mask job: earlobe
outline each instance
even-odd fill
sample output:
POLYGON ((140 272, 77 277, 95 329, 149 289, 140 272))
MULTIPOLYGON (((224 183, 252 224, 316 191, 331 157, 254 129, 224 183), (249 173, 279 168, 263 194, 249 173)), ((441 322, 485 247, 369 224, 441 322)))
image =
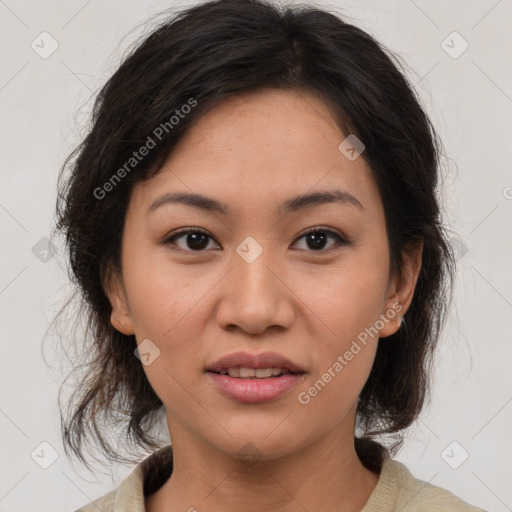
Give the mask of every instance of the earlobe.
POLYGON ((115 329, 123 334, 128 335, 133 335, 134 331, 132 325, 131 320, 128 316, 124 315, 119 317, 113 309, 111 316, 111 323, 115 329))
POLYGON ((105 281, 104 290, 110 302, 112 309, 110 320, 114 328, 123 334, 128 335, 134 334, 130 311, 128 307, 128 303, 124 286, 122 282, 122 277, 115 271, 110 272, 105 281))
POLYGON ((390 295, 386 303, 386 310, 383 312, 386 318, 385 324, 380 331, 379 337, 384 338, 396 333, 401 328, 403 328, 404 318, 403 318, 411 303, 421 267, 422 259, 423 241, 416 248, 412 254, 404 254, 404 266, 400 276, 392 282, 389 291, 390 295))
POLYGON ((387 308, 383 315, 381 315, 383 326, 379 331, 379 338, 383 338, 388 337, 397 332, 401 328, 403 320, 403 315, 404 311, 402 306, 397 299, 391 307, 387 308))

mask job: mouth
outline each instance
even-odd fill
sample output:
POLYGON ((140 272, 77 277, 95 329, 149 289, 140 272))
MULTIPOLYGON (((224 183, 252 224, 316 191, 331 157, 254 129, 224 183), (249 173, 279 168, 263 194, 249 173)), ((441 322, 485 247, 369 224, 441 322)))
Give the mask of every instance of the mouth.
POLYGON ((270 401, 282 396, 304 380, 306 373, 303 369, 283 356, 275 353, 265 353, 256 355, 245 352, 239 352, 223 357, 208 367, 206 371, 219 391, 226 397, 244 403, 258 403, 270 401))
POLYGON ((283 375, 292 374, 302 374, 306 372, 292 372, 287 369, 274 367, 264 368, 234 367, 230 367, 229 369, 216 372, 215 370, 211 372, 220 375, 227 375, 232 378, 243 379, 257 379, 278 378, 283 375))
POLYGON ((205 371, 222 374, 228 374, 234 378, 269 378, 283 374, 290 373, 305 373, 304 369, 284 356, 273 352, 267 352, 258 354, 254 354, 247 352, 237 352, 225 356, 221 358, 207 367, 205 371))

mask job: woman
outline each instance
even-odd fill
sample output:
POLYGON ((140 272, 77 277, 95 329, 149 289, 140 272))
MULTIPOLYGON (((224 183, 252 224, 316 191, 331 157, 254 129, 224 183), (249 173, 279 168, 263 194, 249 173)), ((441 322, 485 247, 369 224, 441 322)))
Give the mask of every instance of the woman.
POLYGON ((407 80, 392 59, 369 34, 316 7, 280 7, 258 0, 223 0, 197 5, 166 21, 139 44, 102 89, 96 101, 90 133, 65 164, 70 176, 61 175, 57 228, 65 235, 74 279, 82 295, 90 345, 83 348, 89 364, 62 419, 65 447, 87 465, 82 447, 93 438, 110 461, 125 461, 108 436, 114 425, 125 425, 120 442, 129 450, 154 449, 116 489, 79 510, 117 511, 237 510, 336 511, 477 510, 448 491, 416 479, 405 466, 391 458, 402 443, 401 432, 417 419, 428 393, 429 367, 449 302, 454 269, 453 256, 445 237, 437 196, 439 141, 407 80), (161 412, 165 417, 172 446, 162 446, 154 435, 161 412), (384 433, 395 442, 386 447, 373 438, 384 433))

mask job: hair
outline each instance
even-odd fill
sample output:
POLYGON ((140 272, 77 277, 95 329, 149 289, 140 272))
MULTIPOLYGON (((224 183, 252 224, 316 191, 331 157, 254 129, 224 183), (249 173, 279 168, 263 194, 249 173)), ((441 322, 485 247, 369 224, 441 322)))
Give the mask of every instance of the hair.
POLYGON ((78 340, 87 363, 73 368, 81 377, 64 411, 59 398, 62 432, 66 454, 73 454, 89 468, 82 447, 93 440, 109 461, 132 462, 108 441, 106 433, 115 425, 122 425, 123 447, 130 453, 160 447, 151 430, 164 406, 149 383, 139 359, 135 357, 136 339, 118 332, 110 323, 111 305, 105 292, 112 272, 120 270, 121 243, 126 212, 133 185, 154 176, 180 140, 199 118, 226 98, 271 87, 319 95, 329 107, 343 134, 353 134, 365 144, 364 157, 378 186, 384 207, 390 259, 390 275, 400 277, 404 259, 422 243, 422 262, 414 294, 400 330, 378 345, 375 361, 358 399, 356 419, 361 435, 354 438, 356 451, 367 468, 380 468, 384 447, 373 438, 380 435, 395 442, 387 448, 393 455, 403 444, 403 431, 415 421, 429 396, 433 356, 452 296, 455 259, 443 225, 437 191, 440 167, 441 143, 397 57, 362 30, 330 12, 308 5, 283 6, 260 0, 216 0, 174 12, 134 46, 96 96, 87 134, 65 161, 59 173, 56 230, 64 235, 74 296, 80 295, 78 317, 85 321, 87 335, 78 340), (131 161, 134 152, 151 139, 156 143, 143 159, 131 161))

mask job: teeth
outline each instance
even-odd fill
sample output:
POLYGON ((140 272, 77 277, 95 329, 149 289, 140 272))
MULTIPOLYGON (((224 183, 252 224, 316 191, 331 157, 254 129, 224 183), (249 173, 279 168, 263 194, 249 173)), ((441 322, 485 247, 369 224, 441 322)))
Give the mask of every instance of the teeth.
POLYGON ((223 370, 219 373, 235 378, 269 378, 273 376, 290 373, 287 369, 277 368, 273 367, 269 368, 263 368, 259 369, 249 368, 241 367, 243 368, 230 368, 227 370, 223 370))
POLYGON ((257 372, 256 371, 256 370, 248 368, 240 368, 239 371, 239 377, 244 378, 248 378, 255 377, 257 372))

